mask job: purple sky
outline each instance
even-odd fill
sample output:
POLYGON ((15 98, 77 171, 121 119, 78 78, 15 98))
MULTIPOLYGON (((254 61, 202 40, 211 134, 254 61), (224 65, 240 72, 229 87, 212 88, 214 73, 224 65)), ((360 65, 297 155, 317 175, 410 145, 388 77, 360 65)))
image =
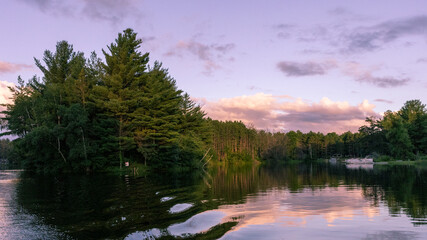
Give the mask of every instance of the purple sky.
POLYGON ((92 50, 98 53, 116 38, 117 33, 128 27, 133 28, 144 41, 142 49, 151 53, 151 60, 160 60, 177 81, 179 87, 187 92, 204 106, 205 110, 211 118, 226 120, 241 120, 256 127, 270 130, 337 131, 357 130, 366 116, 376 115, 387 110, 398 110, 406 100, 418 99, 427 104, 427 82, 423 70, 427 68, 427 1, 327 1, 268 1, 235 1, 113 0, 4 0, 0 9, 0 28, 2 32, 0 40, 0 102, 7 101, 8 93, 5 86, 16 81, 18 74, 26 79, 39 72, 34 65, 33 57, 41 58, 45 49, 54 50, 57 41, 66 40, 88 56, 92 50))

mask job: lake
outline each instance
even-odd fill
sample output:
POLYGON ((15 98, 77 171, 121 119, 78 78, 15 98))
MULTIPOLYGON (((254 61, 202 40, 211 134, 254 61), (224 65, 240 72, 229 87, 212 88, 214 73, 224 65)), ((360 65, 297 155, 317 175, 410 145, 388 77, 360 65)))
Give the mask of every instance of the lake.
POLYGON ((39 176, 17 171, 0 171, 0 239, 173 239, 186 237, 190 239, 427 239, 427 169, 410 166, 392 166, 378 165, 361 168, 342 164, 311 163, 269 167, 236 167, 232 168, 216 167, 206 172, 196 172, 181 174, 138 176, 120 176, 107 174, 39 176))

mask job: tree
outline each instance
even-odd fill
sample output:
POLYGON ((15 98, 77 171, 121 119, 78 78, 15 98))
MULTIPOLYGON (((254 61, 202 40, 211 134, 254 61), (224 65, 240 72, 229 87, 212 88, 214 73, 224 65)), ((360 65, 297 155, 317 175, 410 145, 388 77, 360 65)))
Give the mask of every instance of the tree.
POLYGON ((422 143, 424 136, 423 118, 427 114, 426 109, 426 105, 419 100, 411 100, 406 102, 405 102, 404 106, 399 110, 398 114, 402 119, 407 130, 415 150, 418 152, 422 152, 426 149, 422 147, 422 143))
POLYGON ((398 115, 400 115, 405 122, 412 123, 422 115, 426 114, 426 105, 424 104, 419 100, 410 100, 405 102, 404 106, 399 110, 398 115))
POLYGON ((384 117, 384 127, 387 131, 386 136, 391 148, 391 152, 394 157, 401 158, 407 160, 413 158, 413 146, 410 137, 403 121, 399 114, 391 112, 392 111, 387 111, 384 117))
POLYGON ((359 141, 364 155, 373 153, 388 154, 388 149, 386 141, 386 130, 384 130, 383 123, 381 119, 376 119, 373 117, 367 117, 365 122, 369 124, 368 126, 361 126, 359 129, 359 133, 362 135, 359 141))
POLYGON ((133 115, 133 124, 136 128, 135 135, 135 139, 138 145, 138 151, 144 156, 145 162, 150 161, 156 165, 169 165, 179 160, 178 155, 177 141, 179 136, 178 127, 181 114, 180 109, 181 95, 181 91, 177 89, 175 80, 170 77, 166 69, 162 68, 161 63, 155 62, 154 66, 149 72, 147 76, 147 84, 145 88, 145 104, 136 110, 133 115))
POLYGON ((123 153, 136 147, 133 135, 131 121, 131 114, 136 111, 137 107, 144 103, 144 95, 143 93, 146 82, 146 72, 149 59, 148 53, 142 53, 138 50, 143 40, 137 38, 137 34, 131 29, 127 29, 118 34, 118 38, 108 46, 109 53, 103 50, 103 53, 105 57, 106 63, 102 65, 104 72, 101 82, 96 88, 98 106, 105 110, 111 116, 117 120, 117 133, 118 155, 121 169, 123 162, 123 153))

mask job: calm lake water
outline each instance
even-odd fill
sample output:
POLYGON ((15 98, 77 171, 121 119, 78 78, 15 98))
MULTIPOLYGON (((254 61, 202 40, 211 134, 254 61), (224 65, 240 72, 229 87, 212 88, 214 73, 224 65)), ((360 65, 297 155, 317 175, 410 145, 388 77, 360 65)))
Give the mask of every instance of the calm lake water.
POLYGON ((321 164, 300 164, 278 167, 245 167, 233 169, 216 168, 206 173, 199 173, 163 176, 125 176, 103 175, 75 176, 36 176, 17 171, 0 171, 0 239, 170 239, 186 237, 190 239, 427 239, 427 170, 408 166, 369 166, 362 169, 353 166, 321 164))

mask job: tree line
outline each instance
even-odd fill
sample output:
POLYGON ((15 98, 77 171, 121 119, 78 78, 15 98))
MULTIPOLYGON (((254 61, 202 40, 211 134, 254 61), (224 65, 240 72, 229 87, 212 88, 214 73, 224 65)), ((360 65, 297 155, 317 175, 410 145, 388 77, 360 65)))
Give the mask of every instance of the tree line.
POLYGON ((241 122, 222 122, 213 120, 212 125, 214 132, 213 145, 219 160, 231 161, 237 157, 241 159, 250 160, 258 159, 273 162, 277 162, 293 160, 316 160, 321 158, 340 157, 363 157, 370 155, 384 159, 412 160, 427 154, 427 115, 426 106, 419 100, 411 100, 406 102, 400 110, 395 112, 387 111, 382 118, 366 117, 366 125, 360 127, 358 132, 353 133, 349 131, 341 134, 333 132, 325 134, 312 132, 304 133, 300 131, 278 132, 274 133, 247 127, 241 122))

